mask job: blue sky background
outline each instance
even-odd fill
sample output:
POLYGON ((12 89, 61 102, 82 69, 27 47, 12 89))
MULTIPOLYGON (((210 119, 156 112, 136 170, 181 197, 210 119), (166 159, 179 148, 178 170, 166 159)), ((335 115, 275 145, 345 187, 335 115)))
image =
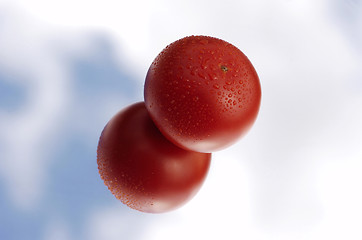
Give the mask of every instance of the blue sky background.
POLYGON ((290 0, 264 1, 165 1, 161 0, 145 1, 84 1, 0 0, 0 239, 60 240, 87 239, 125 239, 129 240, 184 239, 361 239, 362 211, 362 192, 361 188, 362 154, 362 4, 361 0, 303 1, 290 0), (96 161, 96 149, 99 136, 105 124, 119 110, 132 103, 143 100, 143 81, 150 63, 166 45, 182 37, 194 34, 210 35, 229 41, 241 49, 252 61, 260 77, 263 95, 259 117, 251 131, 234 146, 214 154, 210 173, 198 195, 181 209, 165 214, 145 214, 129 209, 116 200, 104 185, 99 176, 96 161))

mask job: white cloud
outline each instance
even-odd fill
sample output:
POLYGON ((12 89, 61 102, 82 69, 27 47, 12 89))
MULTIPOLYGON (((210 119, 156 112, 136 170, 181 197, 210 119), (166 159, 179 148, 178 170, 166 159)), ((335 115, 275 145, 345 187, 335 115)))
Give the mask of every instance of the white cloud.
POLYGON ((131 240, 142 239, 148 239, 147 231, 149 222, 155 220, 157 221, 157 215, 141 213, 134 210, 128 209, 124 206, 117 200, 118 204, 112 205, 105 208, 100 209, 90 212, 85 223, 84 234, 84 238, 91 240, 105 239, 112 240, 127 239, 131 240))
POLYGON ((28 19, 22 14, 10 11, 0 11, 3 20, 0 29, 0 62, 1 70, 12 77, 12 81, 17 81, 26 88, 26 99, 20 111, 12 113, 1 112, 1 136, 6 145, 3 155, 0 169, 1 177, 6 183, 7 190, 15 204, 19 207, 25 209, 30 209, 36 205, 41 195, 46 178, 46 169, 49 163, 47 156, 47 144, 46 139, 61 121, 62 112, 66 104, 67 76, 55 60, 51 50, 48 45, 49 37, 46 33, 47 29, 32 19, 28 19))
MULTIPOLYGON (((192 34, 207 34, 226 39, 239 47, 249 56, 258 71, 263 89, 262 105, 259 117, 254 127, 246 137, 229 149, 215 154, 210 174, 199 194, 184 207, 170 214, 145 216, 131 211, 126 214, 114 208, 100 209, 90 214, 87 230, 91 239, 119 239, 125 234, 134 234, 125 228, 141 219, 149 224, 142 235, 145 239, 179 238, 240 239, 320 239, 327 236, 331 239, 341 238, 344 233, 350 233, 349 239, 357 239, 360 222, 357 216, 361 214, 360 202, 362 193, 359 187, 362 156, 360 144, 362 140, 361 89, 352 89, 356 84, 356 76, 361 76, 360 63, 361 56, 350 46, 348 37, 334 25, 328 12, 328 1, 217 1, 196 1, 168 2, 130 1, 126 2, 104 1, 65 1, 53 2, 36 0, 26 1, 15 1, 34 16, 66 29, 95 29, 109 32, 112 37, 122 45, 130 62, 126 64, 142 81, 149 64, 162 48, 177 38, 192 34)), ((53 128, 66 103, 66 83, 60 80, 64 73, 43 48, 47 41, 47 29, 33 32, 38 26, 26 27, 16 22, 1 27, 0 50, 0 62, 11 71, 30 76, 32 99, 26 111, 13 116, 1 115, 7 127, 0 126, 7 137, 9 147, 5 154, 6 161, 1 162, 0 172, 8 184, 9 190, 20 205, 28 204, 23 195, 37 197, 43 179, 46 163, 40 151, 47 131, 53 128), (29 163, 29 156, 35 160, 29 163)))
POLYGON ((56 219, 49 221, 45 227, 44 232, 43 239, 46 240, 69 240, 73 239, 71 236, 70 229, 69 231, 69 226, 66 221, 59 219, 56 219))

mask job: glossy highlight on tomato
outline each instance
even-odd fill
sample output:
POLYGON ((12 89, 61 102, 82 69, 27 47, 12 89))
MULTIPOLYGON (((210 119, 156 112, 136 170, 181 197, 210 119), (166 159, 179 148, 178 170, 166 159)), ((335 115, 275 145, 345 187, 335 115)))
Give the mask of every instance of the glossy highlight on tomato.
POLYGON ((187 151, 176 146, 170 142, 161 134, 152 121, 143 102, 139 102, 130 106, 116 114, 108 123, 103 130, 99 142, 97 152, 97 160, 99 172, 105 184, 114 195, 125 204, 134 209, 145 212, 154 213, 160 213, 170 211, 181 206, 191 199, 198 191, 203 183, 209 169, 211 154, 187 151))
POLYGON ((247 57, 237 48, 231 44, 220 39, 204 36, 189 36, 176 41, 167 46, 156 58, 151 65, 146 76, 144 95, 146 107, 156 125, 165 137, 178 146, 185 149, 200 152, 211 152, 223 149, 233 144, 251 128, 258 114, 261 98, 261 88, 258 76, 253 66, 247 57))

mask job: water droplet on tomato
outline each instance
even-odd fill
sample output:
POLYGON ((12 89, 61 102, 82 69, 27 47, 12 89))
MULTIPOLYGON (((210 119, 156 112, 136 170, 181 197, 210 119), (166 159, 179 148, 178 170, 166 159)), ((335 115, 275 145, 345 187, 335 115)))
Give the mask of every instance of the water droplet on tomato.
POLYGON ((208 40, 206 39, 204 39, 199 42, 204 45, 208 44, 208 40))

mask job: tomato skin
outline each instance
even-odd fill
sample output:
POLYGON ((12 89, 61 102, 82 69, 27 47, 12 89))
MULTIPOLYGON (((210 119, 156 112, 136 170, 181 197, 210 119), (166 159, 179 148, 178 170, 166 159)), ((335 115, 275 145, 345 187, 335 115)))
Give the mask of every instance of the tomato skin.
POLYGON ((210 164, 211 154, 193 152, 182 149, 169 142, 159 131, 151 120, 143 102, 132 105, 121 111, 112 118, 105 127, 100 138, 97 151, 97 160, 99 172, 105 184, 114 195, 125 204, 132 208, 144 212, 157 213, 166 212, 178 208, 192 198, 197 192, 201 186, 207 174, 210 164))
POLYGON ((146 106, 153 120, 165 137, 178 146, 185 149, 200 152, 211 152, 223 149, 231 145, 247 132, 254 122, 258 114, 261 98, 261 87, 256 71, 248 59, 241 51, 231 44, 216 38, 204 36, 189 36, 172 43, 163 50, 156 58, 151 65, 146 76, 144 95, 146 106))

